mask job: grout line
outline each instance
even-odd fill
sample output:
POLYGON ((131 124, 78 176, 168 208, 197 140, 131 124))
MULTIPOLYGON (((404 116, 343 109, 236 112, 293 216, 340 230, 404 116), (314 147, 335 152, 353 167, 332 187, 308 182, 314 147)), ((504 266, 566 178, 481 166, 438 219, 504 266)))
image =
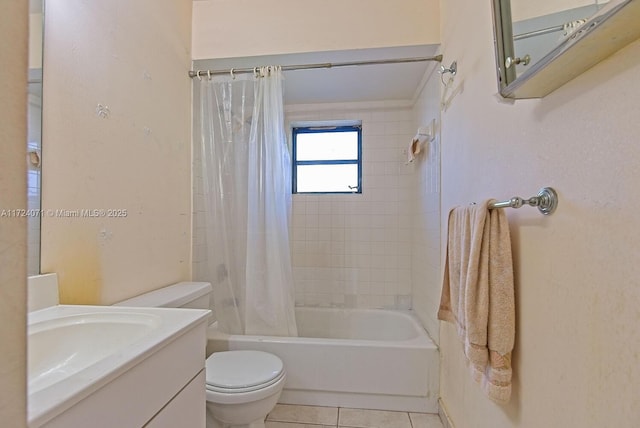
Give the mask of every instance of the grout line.
POLYGON ((317 423, 303 422, 280 421, 272 420, 265 420, 265 424, 269 422, 275 422, 279 424, 288 425, 308 425, 316 427, 333 427, 337 428, 337 426, 338 425, 317 423))
POLYGON ((272 422, 280 424, 291 425, 295 424, 302 425, 310 425, 324 427, 326 426, 331 427, 337 427, 337 424, 329 423, 313 422, 299 421, 281 420, 267 419, 263 422, 267 423, 272 422))

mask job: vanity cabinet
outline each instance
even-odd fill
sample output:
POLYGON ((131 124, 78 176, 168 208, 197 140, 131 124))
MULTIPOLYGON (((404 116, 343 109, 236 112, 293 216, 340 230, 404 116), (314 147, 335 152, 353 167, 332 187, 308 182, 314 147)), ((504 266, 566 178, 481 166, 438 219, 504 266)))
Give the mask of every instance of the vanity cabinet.
POLYGON ((205 428, 204 416, 206 411, 205 380, 205 372, 203 369, 199 374, 162 409, 145 427, 150 428, 192 427, 205 428))
POLYGON ((57 415, 45 421, 34 420, 29 423, 30 428, 43 427, 52 428, 87 427, 97 428, 136 427, 172 428, 179 426, 194 428, 205 428, 205 354, 207 318, 203 318, 189 326, 170 340, 162 342, 139 357, 119 373, 112 373, 108 382, 96 382, 101 385, 94 390, 84 393, 85 398, 67 400, 70 404, 67 409, 64 403, 56 407, 57 415))

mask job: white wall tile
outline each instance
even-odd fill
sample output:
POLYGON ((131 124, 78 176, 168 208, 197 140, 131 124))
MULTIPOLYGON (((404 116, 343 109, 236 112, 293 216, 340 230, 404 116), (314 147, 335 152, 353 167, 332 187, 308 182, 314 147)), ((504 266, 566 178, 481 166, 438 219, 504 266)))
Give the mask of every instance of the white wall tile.
POLYGON ((302 266, 329 268, 335 276, 329 280, 321 278, 323 272, 315 270, 313 279, 303 280, 296 274, 296 290, 299 302, 303 293, 305 304, 370 307, 393 307, 398 293, 411 294, 411 275, 400 271, 400 259, 411 253, 411 236, 402 229, 409 226, 412 208, 398 205, 398 193, 410 192, 414 184, 412 180, 400 178, 406 174, 403 151, 414 131, 412 111, 408 109, 345 111, 340 114, 339 109, 331 112, 289 112, 286 121, 342 119, 363 120, 363 195, 293 195, 294 212, 292 238, 294 244, 303 236, 307 246, 296 245, 294 251, 294 268, 298 269, 302 266), (316 247, 313 242, 325 242, 326 246, 316 247))
MULTIPOLYGON (((412 164, 413 173, 402 177, 402 181, 408 180, 413 182, 413 187, 407 190, 403 188, 398 193, 399 200, 407 203, 401 203, 401 206, 409 206, 411 210, 407 218, 405 210, 401 216, 401 224, 405 225, 409 217, 409 227, 400 228, 399 235, 402 242, 410 242, 411 251, 399 260, 399 267, 405 272, 410 266, 412 307, 434 340, 438 341, 438 322, 436 317, 439 300, 441 280, 440 257, 440 169, 439 134, 436 139, 430 143, 412 164)), ((427 81, 418 98, 413 111, 414 129, 425 125, 435 119, 437 125, 440 121, 439 102, 440 80, 433 77, 427 81)))

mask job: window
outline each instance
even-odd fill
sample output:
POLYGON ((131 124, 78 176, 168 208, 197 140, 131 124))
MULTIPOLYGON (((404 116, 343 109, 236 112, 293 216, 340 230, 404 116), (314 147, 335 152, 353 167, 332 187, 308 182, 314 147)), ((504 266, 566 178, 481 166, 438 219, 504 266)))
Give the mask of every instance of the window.
POLYGON ((361 125, 293 127, 293 193, 361 193, 361 125))

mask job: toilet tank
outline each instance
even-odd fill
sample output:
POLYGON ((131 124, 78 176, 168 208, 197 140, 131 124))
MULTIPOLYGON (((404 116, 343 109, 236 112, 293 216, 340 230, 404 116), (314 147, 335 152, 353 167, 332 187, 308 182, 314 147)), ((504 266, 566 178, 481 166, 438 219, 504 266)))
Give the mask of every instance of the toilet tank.
POLYGON ((211 284, 207 282, 181 282, 158 289, 114 304, 114 306, 141 307, 187 308, 198 309, 210 309, 210 297, 212 289, 211 284))

